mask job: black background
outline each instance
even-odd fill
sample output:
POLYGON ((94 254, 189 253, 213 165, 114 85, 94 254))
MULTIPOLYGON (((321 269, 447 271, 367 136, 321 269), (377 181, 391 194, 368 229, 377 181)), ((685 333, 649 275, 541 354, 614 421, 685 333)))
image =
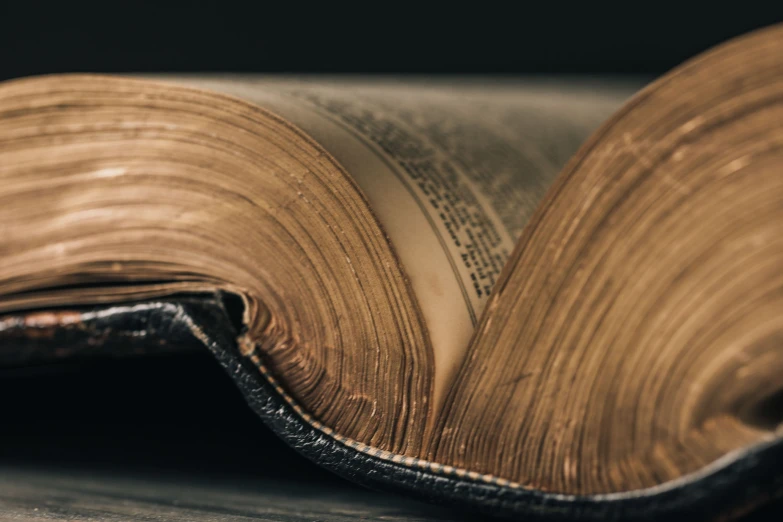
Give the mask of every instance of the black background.
POLYGON ((450 3, 439 9, 432 3, 421 2, 409 6, 399 3, 369 2, 341 9, 330 2, 314 9, 306 3, 289 3, 283 8, 261 2, 243 4, 183 2, 177 7, 155 3, 110 1, 81 8, 79 2, 48 3, 0 0, 0 79, 54 72, 94 72, 219 71, 288 73, 547 74, 659 74, 715 44, 748 31, 783 20, 783 2, 771 2, 765 7, 731 1, 729 9, 710 2, 708 12, 682 1, 676 4, 627 2, 608 7, 596 6, 597 2, 504 3, 506 10, 485 3, 472 4, 450 3))

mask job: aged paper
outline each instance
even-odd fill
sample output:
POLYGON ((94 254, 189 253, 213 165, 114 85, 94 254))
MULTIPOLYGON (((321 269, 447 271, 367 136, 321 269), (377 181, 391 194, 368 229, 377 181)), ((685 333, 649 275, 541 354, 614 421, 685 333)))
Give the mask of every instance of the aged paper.
POLYGON ((434 351, 435 369, 434 405, 438 406, 463 358, 475 326, 501 270, 524 225, 561 168, 584 140, 630 93, 630 89, 591 85, 573 87, 555 82, 530 84, 459 82, 440 83, 345 80, 320 81, 222 77, 188 79, 188 83, 245 98, 286 118, 312 136, 346 168, 366 195, 387 232, 409 276, 427 324, 434 351))

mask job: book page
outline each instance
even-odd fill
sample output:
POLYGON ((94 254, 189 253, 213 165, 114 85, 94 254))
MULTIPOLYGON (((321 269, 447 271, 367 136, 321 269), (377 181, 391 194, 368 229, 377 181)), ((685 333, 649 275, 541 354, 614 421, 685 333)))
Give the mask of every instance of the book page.
POLYGON ((249 78, 197 78, 188 83, 242 97, 280 115, 306 131, 343 165, 366 195, 404 265, 426 321, 434 352, 435 371, 433 404, 437 410, 467 350, 475 326, 507 258, 528 219, 561 168, 592 131, 634 90, 603 85, 568 86, 557 82, 523 84, 469 81, 440 83, 344 80, 320 81, 249 78))

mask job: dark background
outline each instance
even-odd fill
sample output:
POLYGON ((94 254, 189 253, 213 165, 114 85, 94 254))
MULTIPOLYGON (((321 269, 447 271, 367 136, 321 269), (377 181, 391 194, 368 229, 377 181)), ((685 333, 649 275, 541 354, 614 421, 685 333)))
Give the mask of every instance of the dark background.
MULTIPOLYGON (((565 3, 532 9, 520 1, 513 11, 503 11, 481 4, 459 9, 452 5, 442 12, 420 5, 409 7, 391 3, 365 3, 341 13, 332 4, 315 11, 302 3, 285 10, 254 2, 253 8, 218 4, 192 3, 174 7, 136 2, 107 2, 81 9, 73 1, 54 6, 47 3, 0 0, 0 80, 35 74, 63 72, 207 72, 413 74, 568 74, 656 76, 710 47, 732 37, 783 20, 783 2, 756 9, 744 2, 723 10, 713 3, 709 12, 629 2, 615 11, 590 9, 565 3)), ((254 474, 258 469, 273 467, 277 473, 330 480, 332 476, 297 457, 263 427, 217 364, 206 353, 136 360, 88 361, 57 368, 0 370, 0 463, 174 470, 210 474, 254 474)))
POLYGON ((290 73, 547 74, 626 74, 657 75, 711 46, 748 31, 783 20, 783 2, 760 4, 730 2, 728 8, 709 2, 707 11, 683 1, 675 4, 630 2, 618 3, 611 9, 596 2, 508 2, 506 10, 483 3, 448 3, 440 11, 431 3, 406 4, 383 2, 360 3, 353 9, 341 9, 329 1, 314 9, 306 3, 289 3, 284 9, 262 1, 244 4, 183 2, 177 7, 154 3, 110 1, 81 8, 79 2, 0 1, 0 79, 52 72, 91 72, 220 71, 290 73))

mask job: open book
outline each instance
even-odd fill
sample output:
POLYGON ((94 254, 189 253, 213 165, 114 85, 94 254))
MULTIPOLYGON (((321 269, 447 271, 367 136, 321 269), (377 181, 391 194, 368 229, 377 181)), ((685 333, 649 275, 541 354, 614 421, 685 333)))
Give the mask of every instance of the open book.
POLYGON ((709 514, 733 517, 777 496, 783 486, 780 431, 783 357, 783 29, 772 28, 732 41, 685 64, 633 96, 623 85, 585 83, 329 81, 192 77, 134 78, 70 75, 15 80, 0 85, 0 362, 25 365, 72 355, 146 353, 198 344, 215 353, 262 418, 285 440, 319 463, 358 482, 499 514, 559 519, 709 514))

